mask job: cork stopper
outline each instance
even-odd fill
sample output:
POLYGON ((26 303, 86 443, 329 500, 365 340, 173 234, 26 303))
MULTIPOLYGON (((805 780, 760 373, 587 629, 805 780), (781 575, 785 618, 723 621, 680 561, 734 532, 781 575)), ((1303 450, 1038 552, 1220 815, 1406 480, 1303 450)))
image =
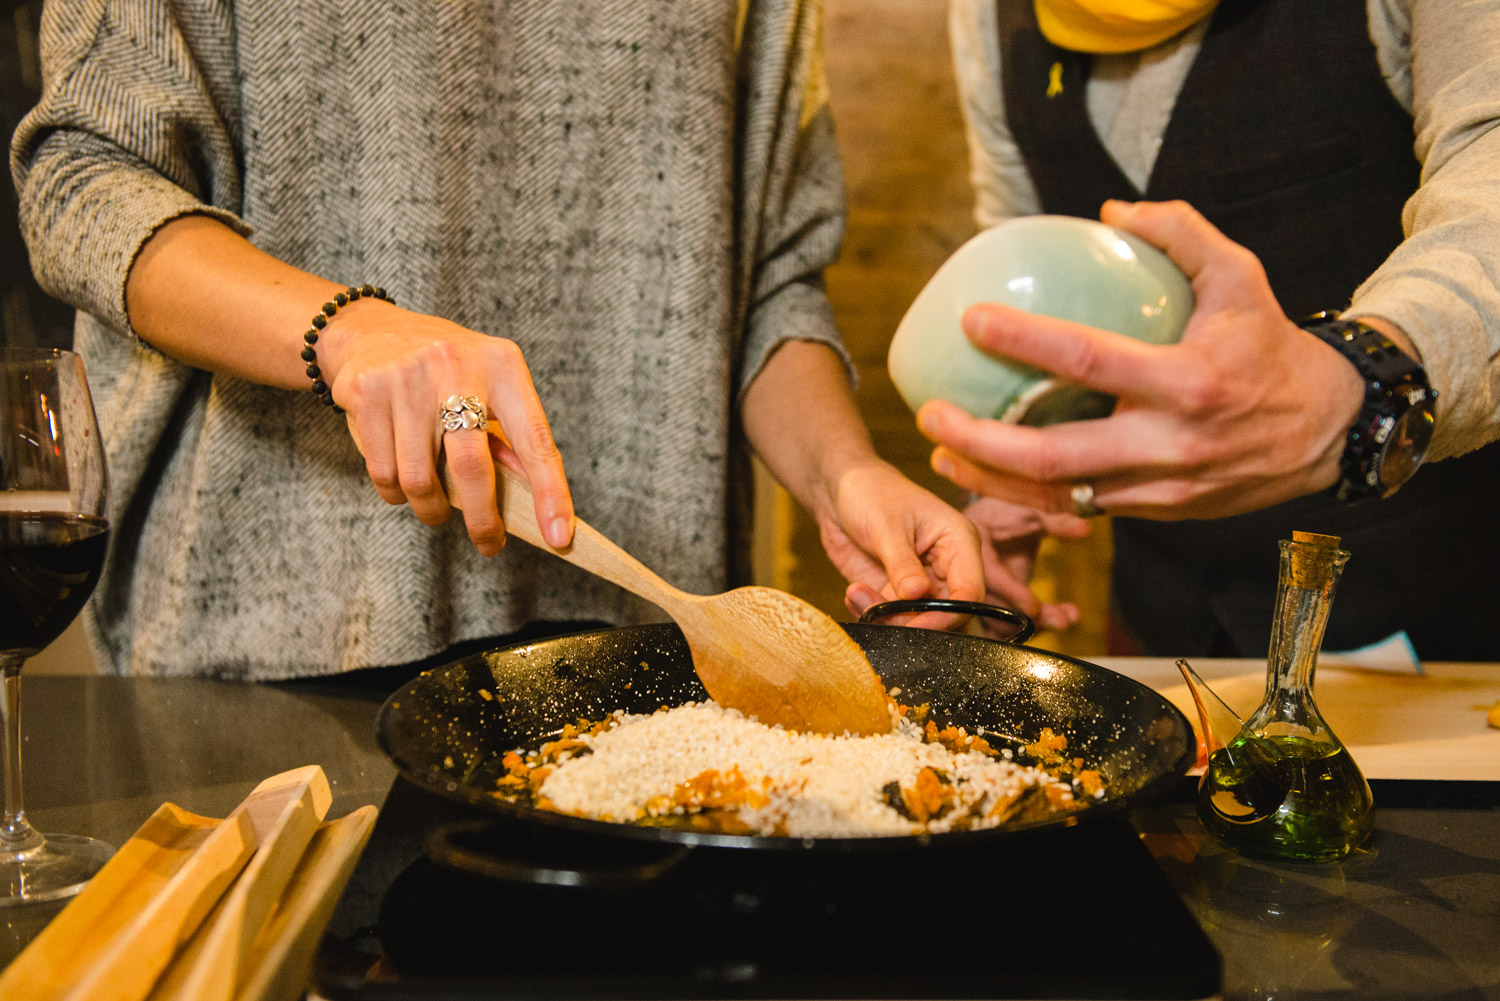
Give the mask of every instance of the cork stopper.
POLYGON ((1289 547, 1291 583, 1298 587, 1316 589, 1327 585, 1342 562, 1338 559, 1340 537, 1300 531, 1293 531, 1291 543, 1289 547))
POLYGON ((1301 543, 1333 549, 1337 549, 1341 540, 1339 536, 1334 536, 1294 530, 1292 534, 1292 542, 1301 543))

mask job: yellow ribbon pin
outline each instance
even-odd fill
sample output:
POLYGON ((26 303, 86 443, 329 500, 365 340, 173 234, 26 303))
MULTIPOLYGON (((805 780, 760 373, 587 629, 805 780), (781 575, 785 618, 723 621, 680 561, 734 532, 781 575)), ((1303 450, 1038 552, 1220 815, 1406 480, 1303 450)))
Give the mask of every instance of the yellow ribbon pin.
POLYGON ((1061 61, 1053 63, 1050 69, 1049 80, 1046 95, 1049 99, 1055 97, 1063 91, 1063 85, 1062 81, 1063 67, 1061 61))

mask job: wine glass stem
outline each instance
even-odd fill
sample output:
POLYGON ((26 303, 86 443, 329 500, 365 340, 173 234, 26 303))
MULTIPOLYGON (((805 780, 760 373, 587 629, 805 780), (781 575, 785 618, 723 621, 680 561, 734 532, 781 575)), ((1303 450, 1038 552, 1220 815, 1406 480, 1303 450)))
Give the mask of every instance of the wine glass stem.
POLYGON ((20 698, 21 669, 26 658, 16 652, 0 653, 0 679, 3 683, 3 698, 0 702, 0 724, 3 728, 4 812, 0 828, 0 854, 16 853, 40 846, 42 838, 27 821, 23 804, 21 770, 20 698))

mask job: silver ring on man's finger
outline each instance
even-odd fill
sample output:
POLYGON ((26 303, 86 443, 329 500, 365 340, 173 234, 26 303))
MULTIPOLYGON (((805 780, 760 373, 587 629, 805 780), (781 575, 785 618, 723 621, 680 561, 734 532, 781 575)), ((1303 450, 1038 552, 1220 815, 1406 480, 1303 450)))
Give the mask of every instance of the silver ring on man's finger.
POLYGON ((1071 487, 1071 498, 1074 512, 1078 517, 1087 519, 1103 515, 1103 510, 1096 502, 1094 485, 1089 481, 1078 481, 1071 487))
POLYGON ((486 405, 476 396, 451 395, 441 404, 439 416, 444 433, 468 429, 487 430, 486 405))

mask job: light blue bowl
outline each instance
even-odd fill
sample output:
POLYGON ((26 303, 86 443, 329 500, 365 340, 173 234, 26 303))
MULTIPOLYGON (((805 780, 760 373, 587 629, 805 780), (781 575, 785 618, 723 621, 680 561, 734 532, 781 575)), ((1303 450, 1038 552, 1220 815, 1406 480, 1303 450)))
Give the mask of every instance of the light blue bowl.
POLYGON ((942 266, 912 303, 893 337, 888 356, 888 368, 899 393, 914 412, 930 399, 947 399, 974 416, 1037 425, 1108 415, 1114 404, 1112 397, 1058 379, 1045 372, 993 357, 972 346, 961 329, 962 314, 975 303, 997 302, 1030 312, 1087 324, 1158 345, 1179 341, 1196 302, 1189 280, 1162 252, 1133 235, 1095 221, 1072 217, 1042 215, 1017 218, 980 233, 959 248, 942 266))

